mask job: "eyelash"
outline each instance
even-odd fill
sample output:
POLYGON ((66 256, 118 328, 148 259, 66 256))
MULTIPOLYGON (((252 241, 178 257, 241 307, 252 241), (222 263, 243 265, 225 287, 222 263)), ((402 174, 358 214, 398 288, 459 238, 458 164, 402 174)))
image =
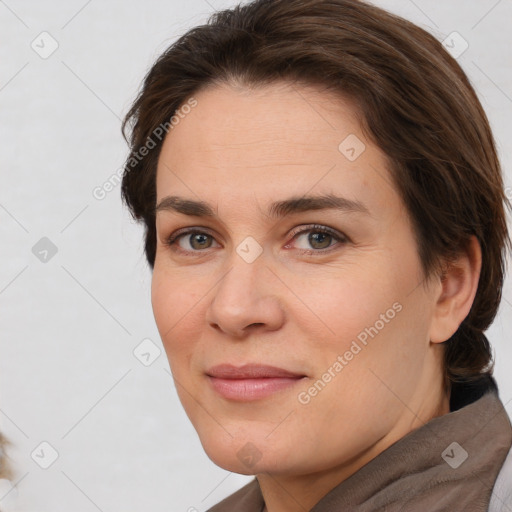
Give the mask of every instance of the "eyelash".
MULTIPOLYGON (((196 228, 187 228, 187 229, 174 233, 165 240, 165 245, 171 247, 175 251, 179 253, 198 255, 205 252, 204 250, 200 250, 188 251, 181 248, 175 243, 183 236, 195 234, 204 234, 213 237, 209 232, 200 230, 196 228)), ((344 235, 326 226, 315 224, 304 229, 291 232, 292 240, 303 234, 311 232, 318 233, 324 233, 332 236, 341 246, 347 243, 351 240, 344 235)), ((324 249, 298 249, 301 254, 316 255, 323 255, 337 248, 336 244, 324 249)))

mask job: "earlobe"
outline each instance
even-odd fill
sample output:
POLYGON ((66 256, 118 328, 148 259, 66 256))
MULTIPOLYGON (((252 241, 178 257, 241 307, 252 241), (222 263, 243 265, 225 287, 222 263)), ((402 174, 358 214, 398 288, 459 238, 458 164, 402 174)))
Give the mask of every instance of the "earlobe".
POLYGON ((436 303, 431 325, 430 334, 430 342, 439 343, 444 342, 452 336, 469 313, 475 297, 478 286, 481 268, 481 248, 476 236, 472 235, 467 244, 466 249, 459 258, 448 265, 440 277, 441 291, 436 303))

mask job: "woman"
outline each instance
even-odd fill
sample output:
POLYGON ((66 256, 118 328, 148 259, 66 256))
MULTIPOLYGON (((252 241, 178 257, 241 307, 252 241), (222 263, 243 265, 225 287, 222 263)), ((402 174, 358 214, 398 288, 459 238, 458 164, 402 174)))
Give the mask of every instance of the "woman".
POLYGON ((213 15, 208 24, 192 29, 169 48, 151 68, 122 128, 132 127, 121 194, 134 217, 145 224, 145 253, 152 271, 152 307, 181 401, 210 459, 224 469, 257 477, 210 510, 253 512, 423 510, 477 511, 500 510, 510 492, 512 428, 493 377, 490 345, 484 333, 494 319, 501 298, 506 247, 510 248, 505 216, 502 174, 486 115, 460 66, 434 37, 409 22, 357 0, 258 0, 213 15))

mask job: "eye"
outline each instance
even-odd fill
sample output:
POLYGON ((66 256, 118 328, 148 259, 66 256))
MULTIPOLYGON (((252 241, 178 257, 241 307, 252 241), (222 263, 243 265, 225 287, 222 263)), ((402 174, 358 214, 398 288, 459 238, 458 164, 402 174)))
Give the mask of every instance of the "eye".
MULTIPOLYGON (((310 254, 330 252, 332 247, 336 246, 338 244, 332 242, 338 242, 343 245, 349 241, 347 237, 326 226, 318 225, 314 225, 304 229, 292 232, 293 240, 303 240, 303 246, 298 248, 301 252, 310 254)), ((291 244, 288 244, 284 247, 289 248, 291 244)))
POLYGON ((204 249, 208 249, 212 247, 212 243, 214 240, 213 236, 203 231, 195 230, 189 230, 185 231, 181 230, 171 235, 166 241, 166 245, 171 246, 178 252, 188 253, 199 252, 204 249))

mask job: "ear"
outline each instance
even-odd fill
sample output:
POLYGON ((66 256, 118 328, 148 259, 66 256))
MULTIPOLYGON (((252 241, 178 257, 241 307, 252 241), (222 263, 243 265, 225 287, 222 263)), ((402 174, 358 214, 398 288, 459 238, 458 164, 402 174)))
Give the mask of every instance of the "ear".
POLYGON ((472 235, 464 251, 457 259, 448 266, 440 280, 441 290, 434 308, 430 331, 430 341, 436 343, 444 342, 452 336, 469 313, 477 291, 481 268, 481 248, 476 236, 472 235))

